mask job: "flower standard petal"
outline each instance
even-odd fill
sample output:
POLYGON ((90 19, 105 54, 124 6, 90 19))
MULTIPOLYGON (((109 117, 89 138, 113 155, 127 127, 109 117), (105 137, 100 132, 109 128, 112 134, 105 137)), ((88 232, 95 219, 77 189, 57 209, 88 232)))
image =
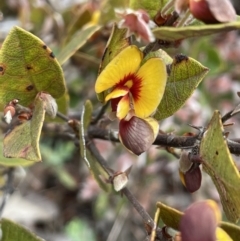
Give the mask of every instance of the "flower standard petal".
POLYGON ((122 51, 115 57, 113 59, 105 68, 100 74, 98 77, 96 81, 95 87, 95 91, 96 93, 100 93, 113 87, 119 83, 123 80, 125 76, 135 73, 138 69, 142 60, 143 56, 142 52, 136 47, 136 46, 132 45, 127 47, 122 51))
POLYGON ((145 64, 141 66, 141 67, 137 73, 137 79, 141 79, 140 89, 139 87, 138 93, 134 94, 134 85, 133 88, 133 92, 131 89, 133 95, 134 107, 136 116, 141 118, 145 118, 151 115, 155 111, 161 100, 163 96, 166 84, 167 77, 166 66, 163 61, 159 58, 152 58, 147 60, 145 64))

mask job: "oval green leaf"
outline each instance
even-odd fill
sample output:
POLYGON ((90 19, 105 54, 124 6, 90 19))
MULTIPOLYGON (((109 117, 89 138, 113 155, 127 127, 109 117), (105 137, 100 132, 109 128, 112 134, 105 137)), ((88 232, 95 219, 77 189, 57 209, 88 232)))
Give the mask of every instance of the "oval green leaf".
POLYGON ((201 63, 189 57, 182 55, 177 55, 173 60, 172 64, 170 66, 170 74, 168 78, 163 98, 160 104, 157 109, 156 113, 154 116, 157 120, 161 120, 170 116, 174 114, 186 101, 192 94, 193 92, 208 72, 208 68, 204 67, 201 63))
POLYGON ((239 171, 237 168, 228 148, 226 141, 223 135, 224 130, 222 125, 221 118, 219 111, 215 111, 213 116, 203 137, 201 141, 200 148, 200 154, 203 161, 203 169, 211 176, 212 180, 215 185, 220 196, 221 202, 223 206, 223 209, 228 219, 233 222, 237 222, 240 217, 240 176, 239 171))
POLYGON ((87 130, 92 118, 92 105, 91 103, 88 99, 83 107, 81 115, 80 128, 80 152, 81 156, 84 160, 87 166, 91 172, 94 178, 102 189, 106 191, 108 191, 111 185, 107 185, 100 177, 107 177, 105 170, 102 167, 97 161, 87 148, 86 138, 87 134, 87 130))
POLYGON ((160 202, 159 203, 158 201, 157 206, 160 210, 160 217, 162 220, 167 226, 177 230, 179 229, 179 225, 181 217, 182 217, 183 213, 175 209, 160 202))
POLYGON ((10 32, 4 42, 0 51, 0 103, 5 104, 14 99, 19 99, 19 104, 26 106, 30 105, 33 101, 38 92, 43 91, 47 92, 57 99, 61 97, 65 92, 65 84, 62 70, 53 53, 41 40, 32 34, 18 27, 14 27, 10 32))
POLYGON ((0 150, 0 164, 4 166, 12 166, 10 167, 19 166, 29 166, 34 164, 34 162, 24 159, 20 158, 7 158, 3 156, 2 147, 0 150))
POLYGON ((240 227, 234 224, 226 222, 220 222, 220 226, 225 232, 229 234, 229 235, 233 240, 234 241, 238 241, 240 236, 240 227))
POLYGON ((230 23, 214 24, 203 25, 195 26, 190 26, 175 28, 177 27, 160 27, 156 28, 152 31, 156 38, 167 41, 177 41, 193 37, 200 37, 217 33, 240 29, 240 21, 235 21, 230 23))
POLYGON ((59 61, 60 65, 64 64, 77 50, 82 47, 93 34, 100 29, 100 26, 89 26, 89 27, 82 29, 76 32, 69 41, 63 48, 61 52, 57 55, 58 63, 59 61))
POLYGON ((41 132, 45 116, 45 103, 39 95, 37 95, 34 105, 35 104, 31 119, 23 122, 22 124, 16 126, 5 135, 3 142, 4 147, 3 148, 3 153, 5 157, 12 158, 22 158, 34 162, 41 161, 41 155, 39 147, 39 143, 40 137, 41 132))
POLYGON ((22 226, 21 226, 18 224, 14 223, 14 222, 4 218, 1 220, 2 236, 1 241, 44 241, 43 239, 38 237, 34 234, 22 226))

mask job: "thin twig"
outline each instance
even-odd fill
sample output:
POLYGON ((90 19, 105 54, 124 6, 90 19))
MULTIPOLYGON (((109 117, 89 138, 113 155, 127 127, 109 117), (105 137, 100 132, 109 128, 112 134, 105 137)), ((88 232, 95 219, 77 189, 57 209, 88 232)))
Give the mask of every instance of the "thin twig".
POLYGON ((101 107, 101 108, 97 115, 93 120, 91 123, 93 125, 97 123, 101 118, 104 114, 109 105, 108 103, 110 102, 107 103, 101 107))
MULTIPOLYGON (((130 202, 137 211, 142 218, 144 222, 144 223, 148 224, 151 228, 154 228, 155 225, 153 220, 150 216, 141 205, 132 193, 126 188, 125 187, 122 191, 122 194, 125 195, 130 202)), ((106 161, 101 155, 95 145, 93 141, 89 140, 87 140, 87 147, 91 153, 96 159, 98 162, 104 169, 108 174, 110 176, 113 174, 110 167, 108 167, 108 165, 106 161)), ((159 231, 162 229, 158 228, 158 232, 157 232, 159 240, 165 241, 162 238, 162 233, 159 231)))
POLYGON ((63 120, 67 122, 69 121, 69 118, 65 115, 60 112, 57 112, 57 116, 63 120))
POLYGON ((88 140, 87 137, 85 137, 87 145, 87 147, 91 153, 96 159, 98 162, 110 177, 113 173, 110 168, 109 168, 107 163, 106 160, 102 157, 97 148, 95 145, 94 141, 92 140, 88 140))
POLYGON ((151 237, 150 241, 155 241, 156 234, 156 230, 160 216, 160 209, 161 208, 157 207, 157 210, 155 214, 154 221, 155 224, 153 229, 152 230, 151 237))

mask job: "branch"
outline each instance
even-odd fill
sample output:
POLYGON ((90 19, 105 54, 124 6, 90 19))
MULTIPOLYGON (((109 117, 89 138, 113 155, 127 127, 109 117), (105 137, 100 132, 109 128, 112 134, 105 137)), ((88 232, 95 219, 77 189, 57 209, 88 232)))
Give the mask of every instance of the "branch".
MULTIPOLYGON (((193 136, 177 136, 170 134, 159 134, 153 144, 154 145, 156 145, 166 147, 171 147, 183 149, 185 148, 189 148, 193 147, 197 138, 197 135, 193 136)), ((100 139, 115 142, 119 142, 118 136, 117 136, 116 132, 115 132, 111 130, 103 129, 97 126, 90 126, 88 132, 89 136, 92 138, 100 139)), ((236 155, 240 155, 240 143, 239 143, 235 140, 228 140, 227 142, 229 149, 231 153, 236 155)))
MULTIPOLYGON (((122 194, 126 196, 126 197, 136 210, 142 218, 145 224, 146 224, 151 227, 152 230, 156 225, 151 217, 141 205, 132 193, 127 188, 123 188, 125 189, 121 190, 122 194)), ((101 155, 95 145, 93 141, 89 140, 88 137, 86 137, 87 147, 91 153, 96 159, 98 162, 105 170, 108 174, 110 176, 113 174, 110 167, 108 167, 108 165, 106 161, 101 155)), ((167 241, 163 235, 160 228, 157 228, 157 237, 159 240, 160 241, 167 241)))

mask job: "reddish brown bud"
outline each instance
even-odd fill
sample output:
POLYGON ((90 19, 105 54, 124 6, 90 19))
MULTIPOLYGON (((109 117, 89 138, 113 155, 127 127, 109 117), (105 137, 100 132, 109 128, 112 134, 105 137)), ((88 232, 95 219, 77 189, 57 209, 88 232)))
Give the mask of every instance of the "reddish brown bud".
POLYGON ((192 193, 196 191, 200 188, 201 184, 202 176, 201 171, 199 166, 194 164, 191 168, 191 169, 187 171, 184 175, 184 180, 186 189, 190 192, 192 193))
POLYGON ((179 162, 179 172, 180 178, 183 184, 190 193, 197 191, 200 188, 201 184, 202 174, 201 176, 201 171, 199 166, 199 162, 195 163, 192 161, 192 157, 199 156, 197 155, 191 155, 191 157, 190 159, 189 152, 186 150, 182 150, 181 155, 179 162))
POLYGON ((214 0, 190 0, 190 10, 193 16, 198 19, 208 24, 214 23, 225 22, 230 22, 235 20, 236 18, 236 13, 230 1, 228 0, 220 0, 222 1, 214 0))
POLYGON ((119 137, 121 142, 126 148, 132 152, 137 155, 139 155, 147 150, 152 144, 156 138, 159 128, 158 122, 154 119, 150 117, 145 119, 142 119, 135 116, 134 116, 129 120, 121 120, 119 124, 119 137))

